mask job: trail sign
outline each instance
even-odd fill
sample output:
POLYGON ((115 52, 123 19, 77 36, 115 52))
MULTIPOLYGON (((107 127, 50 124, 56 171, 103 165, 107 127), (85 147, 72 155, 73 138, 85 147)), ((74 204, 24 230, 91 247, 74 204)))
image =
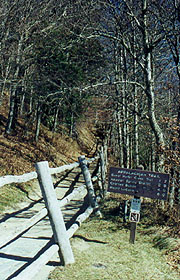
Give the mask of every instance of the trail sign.
POLYGON ((110 170, 108 189, 109 192, 113 192, 117 193, 126 194, 151 198, 156 199, 165 200, 167 199, 168 191, 169 178, 169 174, 155 172, 140 170, 120 168, 111 167, 110 170))
POLYGON ((133 222, 138 223, 140 219, 140 213, 132 212, 130 212, 130 217, 129 218, 130 222, 133 222))
POLYGON ((141 202, 140 198, 133 198, 131 201, 131 206, 130 211, 136 213, 140 213, 141 203, 141 202))

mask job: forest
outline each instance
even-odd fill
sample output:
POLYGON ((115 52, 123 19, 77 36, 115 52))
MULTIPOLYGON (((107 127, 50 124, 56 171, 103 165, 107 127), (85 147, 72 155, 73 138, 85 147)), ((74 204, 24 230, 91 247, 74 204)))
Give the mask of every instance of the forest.
POLYGON ((30 131, 34 130, 34 141, 38 142, 42 124, 46 126, 53 132, 60 130, 62 125, 66 126, 68 132, 71 137, 78 137, 76 130, 77 121, 81 121, 87 110, 90 110, 95 118, 95 124, 101 135, 101 140, 108 143, 108 152, 117 159, 119 166, 127 168, 136 168, 141 164, 147 170, 169 173, 171 178, 169 201, 169 207, 180 207, 180 190, 179 186, 180 170, 179 159, 180 147, 179 143, 180 139, 180 0, 123 0, 119 1, 111 0, 28 0, 1 0, 0 7, 0 104, 2 108, 4 98, 9 97, 8 116, 4 133, 7 137, 16 133, 16 126, 19 118, 23 119, 25 126, 23 133, 27 138, 30 131))

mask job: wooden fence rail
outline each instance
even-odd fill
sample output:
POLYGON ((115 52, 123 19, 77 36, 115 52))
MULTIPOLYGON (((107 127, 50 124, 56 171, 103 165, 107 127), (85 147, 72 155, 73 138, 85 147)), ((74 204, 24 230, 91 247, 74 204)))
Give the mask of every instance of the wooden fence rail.
MULTIPOLYGON (((37 172, 35 171, 32 172, 23 174, 24 175, 11 175, 1 176, 0 179, 0 188, 5 185, 15 183, 24 183, 30 181, 34 179, 37 179, 37 172)), ((55 168, 50 168, 50 174, 52 175, 61 173, 65 171, 71 170, 77 167, 79 167, 79 163, 77 162, 67 165, 65 165, 55 168)), ((90 163, 97 159, 98 157, 90 159, 86 162, 90 163)))
MULTIPOLYGON (((35 276, 41 268, 43 266, 51 259, 54 254, 58 252, 59 248, 60 247, 56 244, 53 244, 53 243, 52 239, 50 242, 47 242, 52 245, 51 246, 49 245, 48 249, 36 260, 31 264, 17 276, 12 279, 15 280, 29 280, 34 279, 35 276)), ((84 213, 83 213, 78 217, 73 225, 67 230, 68 238, 70 239, 74 234, 77 230, 83 221, 85 221, 92 213, 94 209, 90 206, 89 206, 84 213)))
MULTIPOLYGON (((48 180, 48 184, 46 184, 47 176, 47 169, 44 175, 40 174, 38 170, 38 163, 36 165, 38 176, 36 172, 27 173, 19 176, 15 176, 9 175, 0 177, 0 187, 12 183, 22 183, 27 182, 34 179, 39 178, 39 181, 44 199, 46 203, 46 208, 41 209, 39 212, 32 217, 24 224, 20 228, 16 228, 11 235, 4 240, 0 242, 0 249, 5 247, 19 237, 44 218, 49 214, 50 219, 57 219, 56 211, 59 211, 61 214, 61 208, 71 201, 74 197, 83 192, 86 187, 91 197, 93 191, 93 187, 92 182, 93 182, 102 178, 102 174, 97 174, 92 179, 90 175, 86 181, 85 174, 84 177, 86 184, 74 189, 71 193, 64 197, 61 201, 57 201, 56 206, 55 215, 49 209, 48 200, 52 193, 45 194, 44 196, 43 192, 47 192, 47 188, 51 185, 51 192, 53 184, 50 180, 51 175, 48 180), (90 182, 91 188, 90 193, 88 190, 90 182), (44 179, 41 178, 45 175, 44 179)), ((10 279, 18 280, 22 280, 26 279, 29 280, 34 279, 34 277, 41 268, 41 267, 47 263, 56 252, 60 253, 61 262, 65 264, 72 263, 74 260, 72 251, 70 245, 69 240, 74 234, 84 220, 86 220, 97 207, 97 203, 93 204, 90 198, 90 204, 84 212, 77 217, 74 222, 69 229, 66 230, 65 227, 64 221, 61 215, 61 220, 57 224, 51 221, 52 223, 52 228, 55 229, 54 234, 55 240, 54 244, 54 237, 47 243, 45 247, 47 248, 36 260, 29 265, 21 272, 18 275, 10 279), (64 231, 64 239, 62 242, 62 227, 64 231), (64 251, 68 248, 68 253, 64 251), (66 257, 66 253, 67 255, 67 260, 66 257)), ((78 164, 78 162, 72 164, 59 167, 55 168, 49 168, 49 175, 57 174, 61 173, 65 171, 72 170, 77 167, 82 166, 82 157, 78 164)), ((98 159, 98 157, 86 161, 90 163, 98 159)), ((102 165, 102 156, 101 161, 97 161, 102 165)), ((96 170, 103 170, 100 168, 96 170)), ((54 199, 53 202, 54 205, 54 199)))
MULTIPOLYGON (((0 249, 1 249, 11 242, 12 242, 18 237, 19 237, 32 227, 38 223, 40 221, 47 216, 48 212, 47 208, 43 208, 36 214, 31 218, 24 224, 20 227, 22 228, 17 227, 7 238, 0 242, 0 249)), ((59 207, 61 208, 65 206, 68 203, 75 197, 82 192, 86 187, 86 185, 81 185, 81 186, 73 190, 70 194, 65 197, 60 201, 59 202, 59 207)), ((93 183, 94 182, 98 179, 98 176, 94 176, 92 179, 93 183)))

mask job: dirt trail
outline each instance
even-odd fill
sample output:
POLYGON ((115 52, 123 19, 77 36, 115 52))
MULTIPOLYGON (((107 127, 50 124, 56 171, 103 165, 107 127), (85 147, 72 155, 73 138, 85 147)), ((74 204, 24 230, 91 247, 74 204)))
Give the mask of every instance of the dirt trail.
MULTIPOLYGON (((0 248, 0 280, 5 280, 12 279, 21 271, 22 267, 25 267, 34 260, 39 250, 46 245, 52 236, 52 230, 49 221, 48 217, 46 217, 36 225, 26 232, 21 236, 17 238, 11 243, 7 245, 0 248)), ((10 235, 22 226, 25 222, 43 208, 44 208, 44 203, 41 197, 41 193, 38 187, 36 196, 32 199, 38 201, 37 203, 29 199, 28 201, 19 205, 19 209, 15 212, 10 212, 10 210, 8 214, 2 216, 0 220, 0 243, 10 235)), ((57 186, 56 191, 58 199, 62 199, 70 187, 72 189, 84 184, 83 178, 79 174, 80 170, 79 168, 69 173, 69 174, 66 178, 62 178, 57 186), (71 179, 76 177, 77 181, 75 184, 71 179)), ((79 210, 79 206, 83 204, 83 198, 86 192, 85 189, 83 196, 79 196, 74 199, 71 203, 62 209, 65 222, 69 221, 72 216, 79 210)), ((49 273, 59 262, 59 258, 58 254, 55 254, 48 264, 39 271, 34 280, 43 280, 47 279, 49 273)))

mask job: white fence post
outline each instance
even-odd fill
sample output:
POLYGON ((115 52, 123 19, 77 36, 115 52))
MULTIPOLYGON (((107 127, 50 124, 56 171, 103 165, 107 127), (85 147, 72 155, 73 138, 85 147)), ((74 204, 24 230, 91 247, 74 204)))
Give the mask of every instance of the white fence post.
POLYGON ((86 163, 87 163, 85 156, 81 156, 78 158, 83 175, 88 192, 89 201, 91 206, 95 209, 97 214, 101 217, 102 217, 102 215, 99 209, 98 203, 97 203, 95 194, 94 189, 91 178, 91 175, 89 171, 86 163))
POLYGON ((45 203, 47 209, 49 214, 50 221, 53 231, 55 239, 55 240, 59 246, 59 254, 62 261, 64 265, 74 263, 74 258, 69 239, 67 233, 63 217, 56 195, 49 169, 49 166, 47 161, 43 161, 43 162, 36 163, 36 169, 40 186, 45 203))

